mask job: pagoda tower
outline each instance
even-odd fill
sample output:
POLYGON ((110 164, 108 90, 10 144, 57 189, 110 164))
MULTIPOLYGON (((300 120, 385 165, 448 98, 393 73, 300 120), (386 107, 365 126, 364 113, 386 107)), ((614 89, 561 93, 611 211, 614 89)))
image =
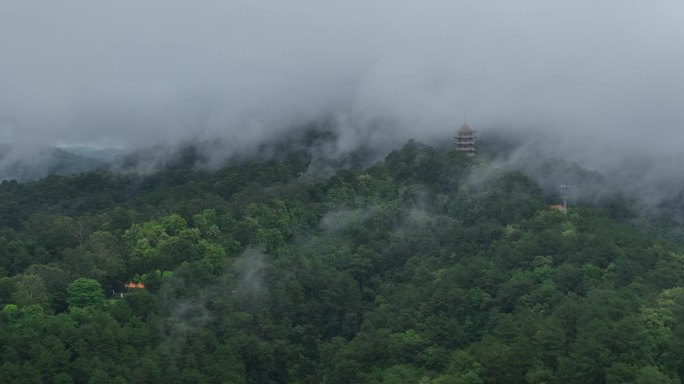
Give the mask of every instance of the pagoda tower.
POLYGON ((475 142, 477 138, 474 130, 472 130, 466 122, 457 132, 456 138, 456 150, 460 152, 465 152, 469 156, 474 156, 476 152, 475 142))

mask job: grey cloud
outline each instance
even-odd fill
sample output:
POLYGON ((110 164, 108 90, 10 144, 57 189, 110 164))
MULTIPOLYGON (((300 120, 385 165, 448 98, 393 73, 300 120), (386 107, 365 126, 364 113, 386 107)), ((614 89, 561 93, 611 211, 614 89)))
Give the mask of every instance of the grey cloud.
POLYGON ((93 2, 76 0, 65 2, 6 2, 0 9, 0 140, 48 143, 72 142, 85 143, 117 142, 132 147, 220 136, 237 148, 250 146, 293 125, 331 112, 340 123, 343 146, 352 147, 360 140, 378 146, 412 137, 423 140, 448 137, 465 117, 481 131, 516 133, 540 131, 557 152, 603 170, 620 163, 631 152, 646 156, 677 152, 683 142, 684 50, 679 49, 684 31, 684 5, 676 0, 636 1, 571 1, 523 0, 398 2, 394 1, 201 1, 93 2), (367 125, 381 118, 391 122, 379 133, 367 133, 367 125))

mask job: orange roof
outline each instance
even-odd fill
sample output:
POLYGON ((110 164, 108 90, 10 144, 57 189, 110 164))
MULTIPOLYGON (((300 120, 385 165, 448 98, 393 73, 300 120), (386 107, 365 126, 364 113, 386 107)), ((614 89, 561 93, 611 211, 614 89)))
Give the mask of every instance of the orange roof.
POLYGON ((144 284, 140 282, 136 283, 132 282, 129 282, 125 284, 124 287, 130 289, 145 288, 145 286, 144 284))

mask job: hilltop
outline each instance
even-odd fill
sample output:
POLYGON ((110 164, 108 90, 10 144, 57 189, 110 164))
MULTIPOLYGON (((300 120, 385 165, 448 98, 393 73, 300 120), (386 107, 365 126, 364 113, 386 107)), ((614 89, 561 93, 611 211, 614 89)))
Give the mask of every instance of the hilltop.
POLYGON ((305 147, 276 153, 271 158, 238 160, 218 169, 197 169, 181 161, 149 175, 98 172, 52 177, 32 183, 0 183, 0 350, 0 382, 329 383, 619 383, 679 383, 684 374, 684 327, 678 320, 684 313, 684 249, 636 226, 599 203, 575 203, 566 214, 547 208, 559 198, 522 173, 495 163, 486 154, 470 157, 411 141, 376 163, 345 166, 328 173, 310 173, 313 155, 305 147), (144 288, 124 289, 128 282, 143 283, 144 288))

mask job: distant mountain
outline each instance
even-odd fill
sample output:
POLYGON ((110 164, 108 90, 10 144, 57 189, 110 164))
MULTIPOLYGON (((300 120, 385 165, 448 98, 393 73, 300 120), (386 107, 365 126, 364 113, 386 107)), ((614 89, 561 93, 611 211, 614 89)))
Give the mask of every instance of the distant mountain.
POLYGON ((75 154, 55 147, 31 144, 13 143, 11 144, 0 144, 0 180, 7 180, 28 181, 43 178, 49 175, 65 175, 86 172, 106 164, 104 160, 75 154))
POLYGON ((99 159, 109 161, 122 157, 129 153, 127 150, 120 149, 116 148, 96 148, 84 146, 75 146, 73 147, 61 147, 60 149, 67 152, 80 156, 88 158, 99 159))

